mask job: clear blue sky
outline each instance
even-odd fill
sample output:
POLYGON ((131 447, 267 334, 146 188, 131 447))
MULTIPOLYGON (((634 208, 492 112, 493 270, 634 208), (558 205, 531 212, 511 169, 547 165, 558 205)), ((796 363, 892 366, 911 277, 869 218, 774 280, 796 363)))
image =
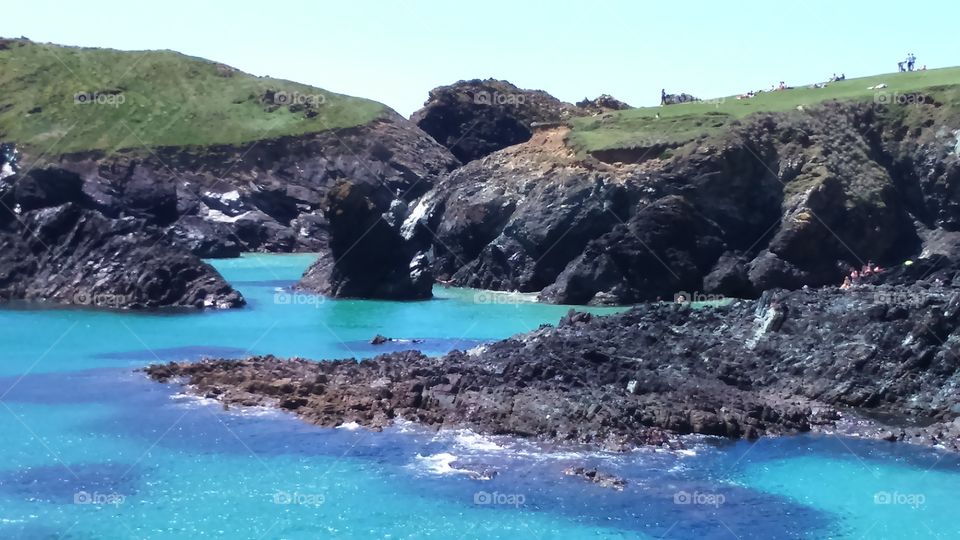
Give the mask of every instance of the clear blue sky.
POLYGON ((658 104, 660 87, 706 98, 763 88, 784 79, 789 85, 816 82, 843 71, 849 77, 888 72, 910 51, 931 68, 960 65, 960 50, 956 38, 960 2, 949 0, 901 2, 849 0, 763 1, 568 1, 342 0, 335 2, 320 0, 232 0, 95 1, 4 0, 0 13, 0 37, 26 36, 36 41, 127 49, 169 49, 222 62, 251 73, 289 79, 343 93, 376 99, 407 115, 420 106, 431 88, 463 79, 492 77, 506 79, 524 88, 541 88, 568 102, 607 92, 634 105, 658 104))

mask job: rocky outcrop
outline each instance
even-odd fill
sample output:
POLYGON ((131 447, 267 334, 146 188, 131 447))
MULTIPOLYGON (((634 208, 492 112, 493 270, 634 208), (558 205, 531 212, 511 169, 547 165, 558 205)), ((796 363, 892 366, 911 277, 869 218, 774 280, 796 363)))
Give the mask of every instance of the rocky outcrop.
POLYGON ((433 279, 426 257, 417 253, 411 238, 403 236, 402 226, 407 213, 405 203, 400 199, 393 200, 386 211, 376 202, 386 189, 383 185, 341 181, 328 194, 326 212, 329 234, 328 244, 318 259, 306 272, 298 284, 299 288, 329 296, 345 298, 372 298, 394 300, 410 300, 431 298, 433 279))
POLYGON ((464 81, 431 90, 424 107, 413 114, 410 119, 464 163, 481 158, 495 151, 530 140, 533 131, 532 124, 540 122, 560 122, 575 116, 585 115, 586 111, 559 100, 541 90, 523 90, 506 81, 489 79, 464 81))
POLYGON ((232 257, 243 251, 289 252, 322 250, 326 240, 326 221, 321 210, 328 190, 342 178, 385 186, 383 198, 410 201, 428 191, 437 177, 459 165, 453 156, 409 121, 390 111, 370 124, 298 136, 254 141, 242 146, 219 145, 202 148, 174 147, 152 149, 151 153, 137 149, 121 150, 108 155, 98 151, 58 156, 50 165, 81 177, 83 191, 99 212, 111 218, 132 216, 165 230, 171 239, 202 257, 232 257))
POLYGON ((611 111, 630 109, 632 107, 626 103, 619 100, 608 94, 603 94, 593 99, 584 98, 586 99, 576 103, 577 107, 594 114, 599 114, 611 111))
POLYGON ((150 366, 148 374, 159 381, 183 380, 195 393, 236 405, 269 405, 291 410, 309 422, 329 427, 352 421, 378 429, 400 418, 433 427, 468 427, 484 433, 515 435, 620 448, 638 444, 677 444, 675 435, 689 433, 748 438, 826 429, 873 437, 938 445, 960 451, 960 411, 956 410, 960 365, 953 343, 960 337, 960 302, 956 286, 923 282, 907 286, 861 285, 846 291, 835 288, 766 293, 757 301, 740 301, 726 307, 697 309, 671 303, 644 305, 619 315, 600 318, 574 312, 556 328, 548 327, 467 353, 456 351, 437 359, 414 352, 396 353, 362 361, 316 362, 259 357, 243 361, 214 361, 150 366), (885 418, 884 424, 859 417, 885 418))
POLYGON ((732 297, 755 297, 767 289, 839 284, 845 275, 871 261, 888 266, 923 253, 950 253, 955 247, 960 226, 952 199, 960 174, 952 109, 931 99, 905 110, 864 103, 829 103, 805 110, 754 116, 723 131, 663 150, 657 144, 645 149, 621 149, 614 163, 577 153, 568 145, 569 127, 540 128, 529 141, 476 160, 446 176, 420 200, 422 221, 434 234, 433 265, 435 275, 456 285, 541 293, 542 300, 560 303, 626 303, 670 297, 680 291, 732 297))
POLYGON ((245 301, 212 267, 177 246, 171 245, 159 229, 135 217, 110 218, 92 208, 93 203, 82 193, 82 178, 63 169, 32 169, 23 175, 16 173, 0 180, 0 201, 3 209, 0 213, 0 301, 25 300, 115 308, 157 308, 161 307, 224 308, 241 306, 245 301))

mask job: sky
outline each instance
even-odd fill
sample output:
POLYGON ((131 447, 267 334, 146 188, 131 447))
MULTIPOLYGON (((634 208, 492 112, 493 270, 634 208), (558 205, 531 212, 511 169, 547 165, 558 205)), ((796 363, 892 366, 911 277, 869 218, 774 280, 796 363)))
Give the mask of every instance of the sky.
POLYGON ((523 88, 542 89, 569 103, 606 93, 636 106, 659 104, 660 89, 708 98, 767 88, 783 79, 789 86, 823 81, 835 73, 854 77, 889 72, 911 51, 928 68, 960 65, 960 49, 955 38, 960 2, 949 0, 910 2, 845 0, 765 1, 601 1, 477 0, 463 3, 450 0, 276 0, 194 0, 69 2, 45 0, 4 0, 0 12, 0 37, 27 37, 35 41, 131 50, 168 49, 225 63, 249 73, 293 80, 337 92, 374 99, 408 116, 422 105, 430 89, 465 79, 503 78, 523 88))

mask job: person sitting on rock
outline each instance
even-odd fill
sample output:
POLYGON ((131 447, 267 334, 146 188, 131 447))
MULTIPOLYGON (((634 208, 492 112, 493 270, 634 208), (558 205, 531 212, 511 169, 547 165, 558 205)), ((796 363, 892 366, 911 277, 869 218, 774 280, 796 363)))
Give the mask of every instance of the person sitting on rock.
POLYGON ((843 283, 840 285, 840 289, 843 290, 847 290, 851 288, 852 287, 852 283, 849 276, 845 276, 843 283))

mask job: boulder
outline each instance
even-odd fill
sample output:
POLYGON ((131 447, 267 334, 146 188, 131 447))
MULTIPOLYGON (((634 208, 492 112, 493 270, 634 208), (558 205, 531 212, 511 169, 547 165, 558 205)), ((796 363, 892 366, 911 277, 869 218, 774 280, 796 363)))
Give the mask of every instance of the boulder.
POLYGON ((398 206, 390 205, 385 209, 373 201, 381 199, 384 186, 342 180, 329 194, 326 215, 329 222, 329 247, 306 272, 298 284, 298 288, 329 296, 343 298, 370 298, 394 300, 413 300, 431 298, 433 279, 426 259, 416 253, 415 246, 401 234, 402 219, 390 213, 400 211, 398 206))

